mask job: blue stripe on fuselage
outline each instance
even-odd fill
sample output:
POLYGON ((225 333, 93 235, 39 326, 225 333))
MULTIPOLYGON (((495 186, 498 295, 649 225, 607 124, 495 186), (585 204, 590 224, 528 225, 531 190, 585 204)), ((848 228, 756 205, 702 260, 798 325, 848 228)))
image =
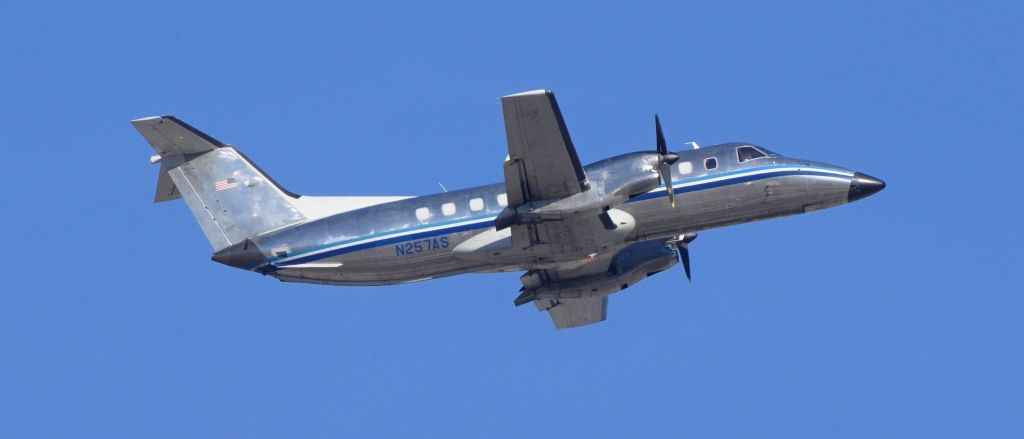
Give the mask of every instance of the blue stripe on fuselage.
MULTIPOLYGON (((291 265, 303 264, 330 257, 376 247, 402 242, 492 227, 494 221, 483 221, 465 224, 470 221, 477 221, 487 218, 495 218, 498 214, 490 214, 443 222, 422 225, 340 241, 308 248, 288 256, 271 258, 253 269, 285 258, 318 251, 323 249, 360 241, 371 240, 363 243, 331 250, 282 262, 279 266, 284 269, 291 265), (432 228, 446 225, 453 224, 449 227, 398 236, 395 235, 419 229, 432 228)), ((809 175, 842 178, 844 177, 833 172, 816 171, 814 167, 805 167, 798 170, 789 170, 746 175, 730 178, 725 177, 776 168, 793 168, 793 165, 779 165, 746 169, 720 174, 673 181, 673 185, 699 182, 703 180, 716 180, 674 188, 673 193, 679 194, 772 178, 794 175, 809 175)), ((663 186, 652 191, 630 198, 626 203, 645 201, 667 196, 663 186)), ((830 171, 826 168, 816 168, 830 171)))
MULTIPOLYGON (((493 227, 494 221, 482 221, 478 223, 457 225, 447 228, 391 237, 349 246, 295 259, 282 263, 282 268, 291 265, 302 264, 329 257, 366 249, 400 242, 416 240, 436 236, 462 232, 484 228, 493 227)), ((327 245, 322 247, 329 247, 343 244, 349 242, 373 239, 374 235, 370 235, 363 237, 327 245)), ((408 228, 380 235, 388 236, 408 231, 408 228)), ((314 250, 309 250, 302 253, 307 253, 314 250)), ((436 223, 430 227, 437 227, 436 223)), ((493 218, 497 215, 489 215, 493 218)))

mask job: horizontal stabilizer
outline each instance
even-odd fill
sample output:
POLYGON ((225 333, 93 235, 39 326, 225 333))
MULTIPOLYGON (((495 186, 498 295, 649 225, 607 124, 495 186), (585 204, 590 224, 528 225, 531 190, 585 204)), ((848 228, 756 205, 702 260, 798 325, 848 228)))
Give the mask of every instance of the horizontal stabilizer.
POLYGON ((153 159, 160 162, 161 167, 158 177, 157 188, 154 201, 159 202, 172 200, 180 198, 181 194, 167 172, 185 161, 187 156, 193 156, 209 152, 225 145, 219 141, 173 116, 157 116, 132 120, 132 124, 145 138, 157 154, 153 159))
POLYGON ((158 155, 165 157, 171 155, 190 155, 208 152, 225 145, 223 143, 189 125, 173 116, 158 116, 133 120, 132 123, 151 145, 158 155))

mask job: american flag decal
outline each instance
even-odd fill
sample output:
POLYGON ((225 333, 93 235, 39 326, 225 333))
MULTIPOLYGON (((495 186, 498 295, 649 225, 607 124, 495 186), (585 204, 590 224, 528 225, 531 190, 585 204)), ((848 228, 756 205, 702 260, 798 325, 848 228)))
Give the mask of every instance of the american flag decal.
POLYGON ((219 192, 225 190, 235 188, 237 187, 236 180, 233 178, 229 178, 227 179, 219 180, 215 182, 215 190, 219 192))

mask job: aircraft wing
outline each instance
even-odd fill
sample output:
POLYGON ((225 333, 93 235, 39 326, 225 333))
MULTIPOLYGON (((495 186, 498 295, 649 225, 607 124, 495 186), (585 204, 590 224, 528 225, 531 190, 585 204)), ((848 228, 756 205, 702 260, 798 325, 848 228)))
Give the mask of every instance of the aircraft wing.
POLYGON ((564 299, 558 300, 556 305, 548 309, 549 314, 553 321, 557 329, 567 329, 599 322, 604 321, 607 316, 608 295, 602 297, 579 299, 564 299))
POLYGON ((608 296, 637 283, 656 273, 666 270, 677 263, 676 252, 668 246, 665 239, 656 239, 631 244, 615 252, 605 252, 581 264, 574 263, 563 268, 544 269, 530 271, 522 276, 523 292, 515 301, 518 306, 532 300, 539 311, 547 311, 558 329, 564 329, 596 323, 606 319, 607 313, 608 296))
POLYGON ((509 207, 516 207, 530 201, 564 198, 581 192, 587 188, 586 177, 553 94, 550 90, 537 90, 501 97, 509 152, 505 165, 505 182, 509 207))
MULTIPOLYGON (((557 329, 565 329, 577 327, 604 321, 607 316, 608 296, 601 297, 544 299, 533 300, 539 311, 547 310, 557 329)), ((615 253, 601 256, 581 267, 570 269, 556 269, 540 270, 539 277, 544 283, 569 281, 602 274, 608 272, 615 253)))

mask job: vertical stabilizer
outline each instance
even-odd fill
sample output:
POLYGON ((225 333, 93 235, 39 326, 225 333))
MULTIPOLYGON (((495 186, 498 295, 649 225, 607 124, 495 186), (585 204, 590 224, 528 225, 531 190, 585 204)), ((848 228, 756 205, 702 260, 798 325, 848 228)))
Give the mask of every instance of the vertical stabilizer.
POLYGON ((183 197, 215 252, 265 232, 304 220, 305 216, 292 204, 296 196, 282 189, 268 176, 234 147, 226 145, 171 116, 138 119, 132 122, 157 153, 152 160, 161 164, 156 197, 157 202, 183 197))

